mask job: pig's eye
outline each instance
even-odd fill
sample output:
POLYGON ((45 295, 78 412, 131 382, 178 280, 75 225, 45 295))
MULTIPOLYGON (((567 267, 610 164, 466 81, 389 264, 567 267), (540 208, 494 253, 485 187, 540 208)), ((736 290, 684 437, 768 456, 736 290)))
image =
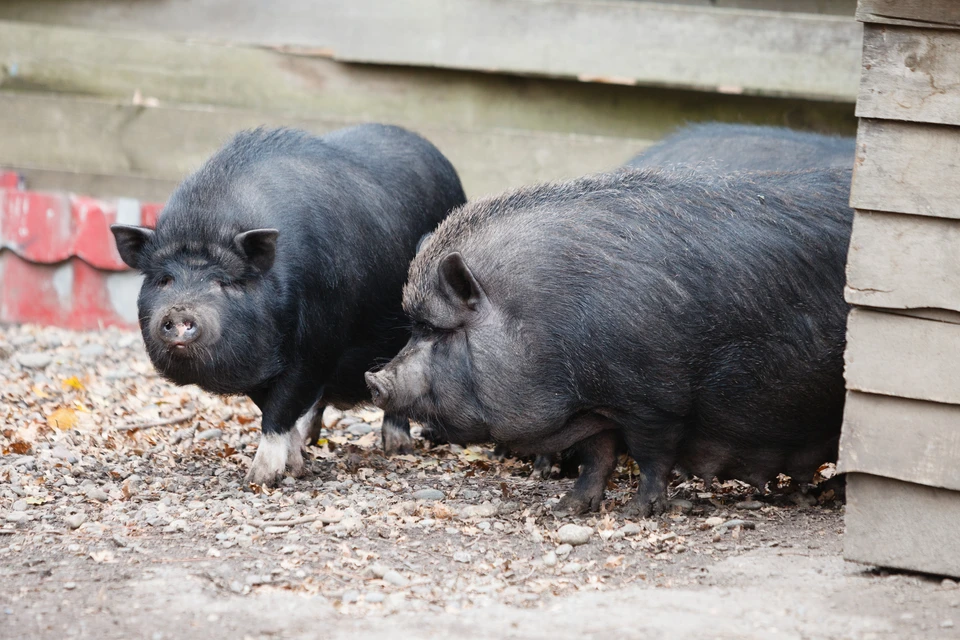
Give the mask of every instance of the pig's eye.
POLYGON ((158 283, 159 287, 167 287, 172 284, 174 280, 172 276, 168 275, 161 277, 158 283))
POLYGON ((229 282, 223 279, 215 279, 215 284, 221 288, 225 288, 229 286, 229 282))

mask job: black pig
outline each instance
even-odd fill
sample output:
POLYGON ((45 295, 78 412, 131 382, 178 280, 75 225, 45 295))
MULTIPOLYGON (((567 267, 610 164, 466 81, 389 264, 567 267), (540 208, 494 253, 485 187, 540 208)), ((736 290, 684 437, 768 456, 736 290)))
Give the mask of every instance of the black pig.
POLYGON ((445 220, 412 261, 403 306, 415 324, 410 341, 390 364, 367 378, 375 403, 387 410, 438 422, 452 442, 496 441, 521 454, 572 450, 581 462, 581 476, 559 505, 560 511, 579 512, 598 507, 622 446, 641 467, 640 487, 628 510, 643 517, 663 510, 669 472, 676 464, 703 477, 736 477, 760 485, 780 471, 802 477, 836 456, 844 396, 843 355, 847 309, 843 296, 845 260, 852 220, 848 199, 852 170, 836 169, 712 176, 700 171, 623 170, 573 181, 532 187, 466 204, 445 220))
POLYGON ((853 168, 855 153, 855 139, 851 137, 833 136, 801 131, 780 127, 718 123, 706 123, 687 126, 661 140, 627 162, 626 166, 638 168, 663 168, 684 165, 713 173, 727 173, 737 171, 786 171, 819 168, 853 168))
MULTIPOLYGON (((262 438, 246 480, 260 484, 273 484, 288 469, 294 476, 303 472, 302 443, 316 438, 321 410, 327 404, 344 407, 369 399, 362 374, 373 365, 394 356, 409 335, 400 302, 404 278, 419 239, 465 198, 458 176, 444 156, 425 139, 397 127, 369 123, 317 137, 294 129, 259 129, 240 133, 179 185, 160 215, 155 229, 122 225, 111 226, 122 260, 145 274, 138 301, 140 327, 150 358, 160 373, 177 384, 195 384, 217 394, 247 394, 262 411, 262 438)), ((382 424, 385 443, 390 451, 410 447, 409 424, 404 417, 388 411, 382 424)))

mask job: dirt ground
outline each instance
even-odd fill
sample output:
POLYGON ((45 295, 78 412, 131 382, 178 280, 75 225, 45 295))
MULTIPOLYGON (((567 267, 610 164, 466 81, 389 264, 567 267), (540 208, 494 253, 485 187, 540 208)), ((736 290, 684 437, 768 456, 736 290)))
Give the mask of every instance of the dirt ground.
POLYGON ((736 482, 706 486, 695 480, 674 482, 670 514, 652 520, 627 521, 618 512, 631 493, 631 468, 625 462, 612 483, 602 513, 558 520, 549 510, 573 480, 533 478, 530 461, 494 460, 489 449, 422 445, 415 455, 386 459, 379 450, 379 411, 363 408, 345 415, 328 411, 323 445, 310 448, 309 474, 272 490, 251 490, 241 482, 258 443, 259 413, 246 398, 217 398, 192 387, 176 387, 155 376, 136 333, 113 330, 83 333, 28 326, 0 328, 0 638, 137 638, 183 640, 217 638, 746 638, 960 638, 960 591, 954 581, 859 566, 842 560, 843 505, 829 496, 775 490, 761 495, 736 482))

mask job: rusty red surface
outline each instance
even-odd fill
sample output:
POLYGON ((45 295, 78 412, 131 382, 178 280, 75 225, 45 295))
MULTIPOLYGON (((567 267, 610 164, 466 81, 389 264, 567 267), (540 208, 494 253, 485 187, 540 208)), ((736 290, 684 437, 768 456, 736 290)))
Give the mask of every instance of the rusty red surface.
POLYGON ((117 221, 154 227, 162 204, 137 202, 129 199, 106 200, 71 194, 27 191, 16 173, 0 171, 0 322, 29 322, 85 330, 106 326, 136 327, 136 294, 140 278, 124 264, 117 253, 109 225, 117 221))

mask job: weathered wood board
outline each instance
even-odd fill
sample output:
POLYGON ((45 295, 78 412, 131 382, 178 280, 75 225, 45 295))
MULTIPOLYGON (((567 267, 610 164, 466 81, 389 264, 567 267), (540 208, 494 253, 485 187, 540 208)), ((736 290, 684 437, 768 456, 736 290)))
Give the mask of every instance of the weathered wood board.
POLYGON ((850 17, 678 6, 643 2, 532 2, 525 0, 365 0, 286 0, 281 6, 256 0, 167 0, 163 2, 140 2, 128 0, 31 0, 0 2, 0 18, 138 32, 160 33, 225 42, 294 47, 348 61, 427 66, 708 90, 850 101, 856 94, 859 77, 862 26, 850 17))
POLYGON ((884 211, 950 218, 960 218, 960 128, 940 125, 861 119, 857 136, 857 154, 850 203, 857 209, 884 211))
POLYGON ((940 28, 960 28, 960 5, 954 0, 859 0, 856 17, 859 21, 866 22, 894 24, 940 28))
POLYGON ((34 191, 66 192, 101 198, 114 198, 129 197, 145 202, 164 203, 177 185, 177 180, 163 180, 141 176, 100 174, 52 170, 3 165, 0 170, 12 170, 22 175, 28 188, 34 191))
POLYGON ((847 501, 845 517, 844 557, 848 560, 870 564, 960 577, 960 537, 957 524, 960 520, 960 492, 945 490, 862 473, 852 473, 847 476, 847 501))
POLYGON ((960 442, 960 406, 855 392, 847 393, 838 467, 841 473, 862 472, 930 486, 960 491, 960 442))
POLYGON ((855 308, 848 317, 845 378, 848 390, 939 402, 960 404, 960 338, 960 325, 952 323, 855 308))
MULTIPOLYGON (((128 176, 177 181, 197 167, 217 148, 238 130, 264 125, 289 125, 320 133, 347 126, 356 122, 332 118, 299 118, 252 111, 204 107, 150 107, 71 97, 30 95, 0 92, 0 141, 0 166, 116 176, 128 176)), ((534 182, 566 178, 611 168, 649 144, 648 140, 519 131, 461 129, 423 126, 416 129, 439 147, 455 165, 470 198, 534 182)), ((130 197, 142 197, 137 193, 126 193, 130 197)))
POLYGON ((892 26, 864 25, 863 64, 868 71, 863 73, 856 111, 858 116, 866 118, 879 118, 943 124, 960 125, 960 37, 952 31, 892 26))
POLYGON ((847 283, 844 296, 849 303, 867 306, 900 309, 934 308, 960 311, 960 221, 941 218, 876 212, 858 211, 855 216, 847 263, 847 283))
POLYGON ((698 93, 663 89, 418 68, 347 64, 326 58, 286 54, 263 48, 182 42, 154 35, 134 36, 128 34, 0 21, 0 90, 63 93, 128 101, 136 94, 164 105, 171 103, 219 105, 308 117, 333 117, 468 128, 496 128, 565 132, 656 140, 689 120, 747 121, 855 135, 857 122, 849 105, 719 94, 707 101, 698 93))

